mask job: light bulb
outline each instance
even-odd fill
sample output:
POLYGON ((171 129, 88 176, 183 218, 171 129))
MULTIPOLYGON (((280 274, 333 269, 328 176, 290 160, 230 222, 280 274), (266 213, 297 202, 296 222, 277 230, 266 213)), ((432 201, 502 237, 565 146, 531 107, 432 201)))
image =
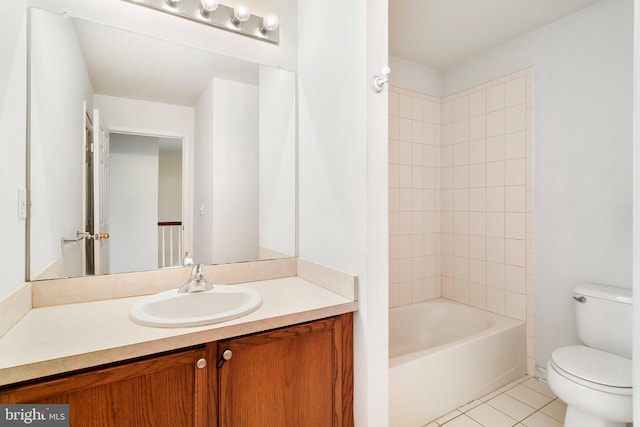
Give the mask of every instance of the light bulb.
POLYGON ((261 29, 262 32, 273 31, 277 30, 279 26, 279 19, 277 15, 273 13, 268 13, 263 17, 263 21, 261 29))
POLYGON ((201 5, 201 11, 204 15, 208 15, 217 9, 220 3, 216 0, 202 0, 200 1, 201 5))
POLYGON ((249 8, 246 4, 242 3, 239 3, 234 9, 234 24, 238 24, 249 20, 251 16, 251 13, 249 8))

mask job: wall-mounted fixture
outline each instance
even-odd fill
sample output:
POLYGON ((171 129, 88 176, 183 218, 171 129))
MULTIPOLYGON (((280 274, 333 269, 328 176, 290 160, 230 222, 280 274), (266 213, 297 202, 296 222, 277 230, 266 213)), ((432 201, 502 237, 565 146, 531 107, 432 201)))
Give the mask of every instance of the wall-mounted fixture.
POLYGON ((250 8, 246 4, 239 2, 233 7, 221 4, 216 0, 122 0, 144 6, 218 28, 276 44, 279 43, 279 18, 273 13, 268 13, 263 17, 251 14, 250 8))
POLYGON ((384 86, 389 82, 390 67, 384 66, 381 71, 382 75, 374 75, 371 80, 371 87, 374 92, 379 93, 383 90, 384 86))

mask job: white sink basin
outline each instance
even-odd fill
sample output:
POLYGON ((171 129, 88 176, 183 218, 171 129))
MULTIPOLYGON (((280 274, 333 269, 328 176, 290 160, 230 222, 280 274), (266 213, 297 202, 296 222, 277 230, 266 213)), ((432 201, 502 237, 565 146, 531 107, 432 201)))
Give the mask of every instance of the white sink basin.
POLYGON ((130 318, 134 321, 143 325, 161 327, 177 327, 198 326, 230 320, 246 315, 257 309, 262 304, 262 298, 260 293, 252 289, 233 285, 215 285, 213 289, 200 292, 180 293, 175 289, 159 293, 146 297, 135 303, 130 312, 130 318))

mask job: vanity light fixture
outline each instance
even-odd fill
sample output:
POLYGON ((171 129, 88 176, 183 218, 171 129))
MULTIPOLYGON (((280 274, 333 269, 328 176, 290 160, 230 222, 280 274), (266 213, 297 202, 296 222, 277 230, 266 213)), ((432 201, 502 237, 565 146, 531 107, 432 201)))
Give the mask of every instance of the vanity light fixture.
POLYGON ((263 18, 262 24, 260 30, 263 34, 269 32, 276 31, 279 27, 279 19, 277 15, 273 13, 267 13, 263 18))
POLYGON ((273 13, 266 13, 264 17, 253 15, 247 5, 240 2, 233 6, 221 5, 218 0, 121 0, 157 10, 225 30, 275 44, 279 44, 279 17, 273 13))
POLYGON ((234 14, 232 21, 233 25, 238 26, 245 22, 246 22, 250 19, 251 15, 250 9, 247 5, 243 3, 239 3, 239 4, 235 6, 233 10, 234 14))
POLYGON ((201 13, 203 16, 207 17, 218 8, 219 4, 220 3, 216 0, 202 0, 200 1, 201 5, 201 13))

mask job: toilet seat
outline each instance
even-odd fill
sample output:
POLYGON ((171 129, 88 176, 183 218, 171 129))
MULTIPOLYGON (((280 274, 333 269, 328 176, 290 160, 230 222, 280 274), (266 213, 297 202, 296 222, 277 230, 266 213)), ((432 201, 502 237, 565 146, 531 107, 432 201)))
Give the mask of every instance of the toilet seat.
POLYGON ((552 366, 557 373, 574 382, 593 389, 614 394, 628 395, 632 394, 632 361, 624 357, 581 345, 557 348, 552 354, 550 361, 552 366))

